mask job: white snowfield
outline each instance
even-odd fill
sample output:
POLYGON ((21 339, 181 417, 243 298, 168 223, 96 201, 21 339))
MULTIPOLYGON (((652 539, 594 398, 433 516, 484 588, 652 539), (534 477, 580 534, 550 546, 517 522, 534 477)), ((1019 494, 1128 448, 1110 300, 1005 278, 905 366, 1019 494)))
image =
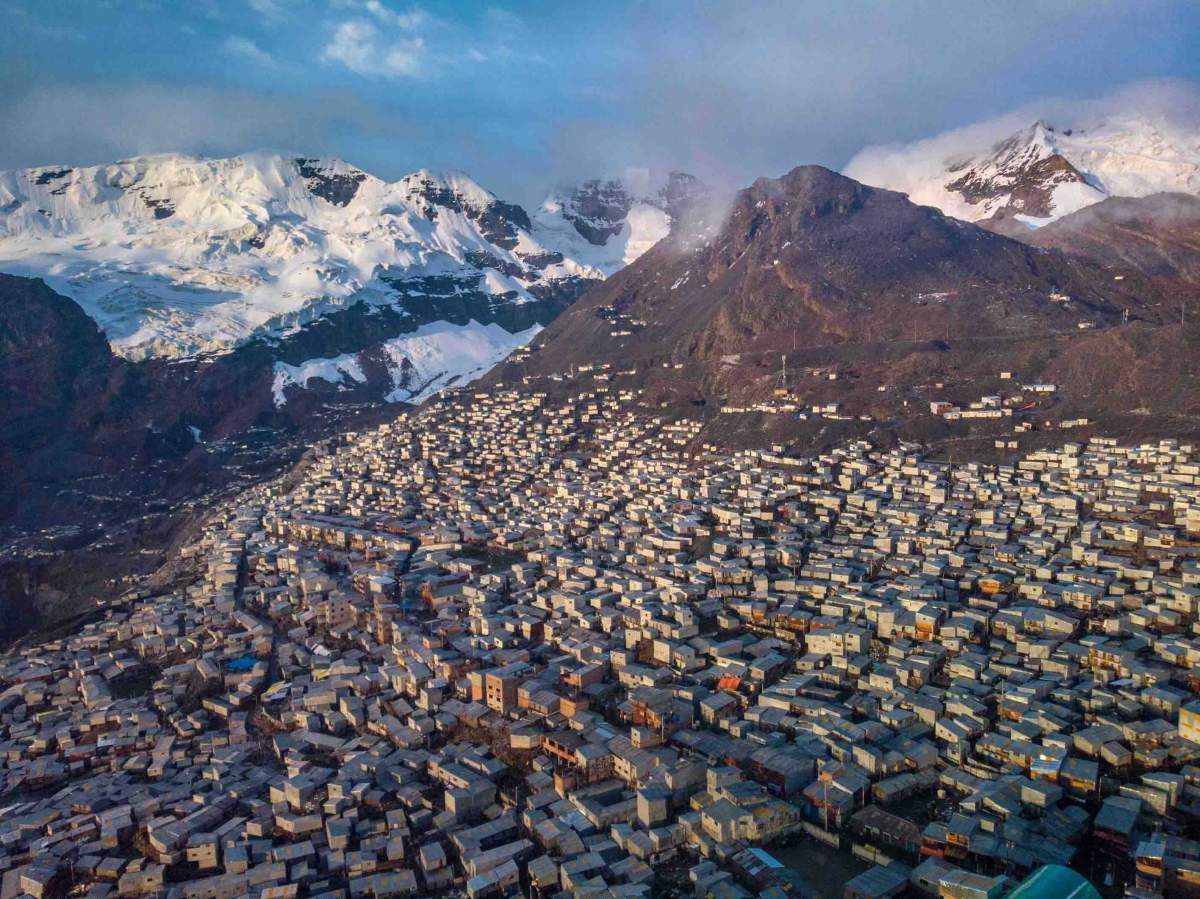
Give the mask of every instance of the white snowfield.
POLYGON ((472 320, 465 326, 457 326, 447 322, 430 323, 410 334, 406 334, 386 342, 383 347, 391 362, 389 368, 395 388, 385 397, 389 402, 401 401, 418 404, 448 386, 462 386, 482 376, 516 349, 526 344, 543 329, 539 324, 520 332, 510 333, 496 323, 484 325, 472 320))
MULTIPOLYGON (((393 389, 384 397, 386 401, 418 404, 447 387, 465 385, 480 377, 515 350, 530 341, 542 328, 538 325, 512 334, 496 323, 482 324, 471 319, 465 327, 442 321, 422 326, 413 332, 385 342, 383 348, 393 389)), ((287 403, 286 387, 306 388, 310 380, 319 379, 335 385, 366 382, 366 377, 357 354, 343 354, 336 357, 309 359, 296 366, 277 361, 274 366, 273 397, 276 408, 287 403)))
POLYGON ((871 185, 906 193, 913 202, 938 208, 946 214, 968 221, 979 221, 1015 204, 1009 191, 1030 167, 1057 154, 1083 175, 1083 181, 1050 179, 1042 182, 1052 193, 1049 216, 1015 215, 1028 226, 1036 228, 1111 196, 1140 197, 1164 191, 1200 193, 1200 129, 1184 116, 1176 120, 1160 115, 1143 115, 1132 109, 1112 110, 1086 106, 1061 121, 1017 125, 1012 116, 971 126, 907 145, 870 147, 857 154, 844 169, 845 175, 871 185), (973 202, 948 186, 967 172, 975 172, 977 180, 994 188, 994 195, 973 202))
MULTIPOLYGON (((564 258, 540 271, 541 281, 568 277, 605 278, 665 234, 665 213, 639 209, 602 248, 587 243, 551 201, 529 224, 495 243, 495 224, 479 221, 498 199, 461 173, 417 172, 390 184, 337 159, 303 160, 276 155, 251 154, 227 159, 201 159, 178 155, 157 155, 89 168, 51 167, 0 173, 0 271, 44 278, 51 287, 78 302, 102 327, 115 351, 131 359, 226 351, 258 335, 282 335, 332 310, 355 303, 389 304, 398 296, 378 275, 403 278, 443 275, 482 278, 478 289, 495 295, 513 293, 517 304, 531 301, 535 270, 521 258, 559 252, 564 258), (470 263, 470 255, 486 254, 520 277, 470 263), (453 198, 448 206, 428 198, 440 192, 453 198)), ((463 345, 473 347, 478 337, 468 334, 463 345)), ((284 373, 285 379, 298 380, 304 373, 284 373)), ((338 377, 353 377, 343 366, 338 377)))
POLYGON ((545 240, 555 246, 567 257, 592 268, 610 274, 630 264, 668 234, 671 226, 671 219, 666 212, 642 198, 635 198, 626 217, 622 231, 612 237, 602 246, 595 245, 586 240, 564 216, 564 207, 569 202, 561 193, 552 193, 545 201, 540 211, 533 219, 535 231, 545 240))

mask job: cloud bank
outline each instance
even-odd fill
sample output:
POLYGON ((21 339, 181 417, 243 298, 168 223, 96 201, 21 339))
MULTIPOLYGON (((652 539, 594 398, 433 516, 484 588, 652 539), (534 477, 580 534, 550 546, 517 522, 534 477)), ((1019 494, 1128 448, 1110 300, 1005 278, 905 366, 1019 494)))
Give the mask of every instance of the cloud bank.
POLYGON ((303 100, 245 90, 135 83, 118 85, 76 86, 43 86, 23 93, 0 91, 0 119, 10 124, 0 131, 0 158, 6 167, 30 167, 57 164, 93 164, 152 153, 184 152, 196 155, 227 156, 263 147, 315 154, 336 154, 348 130, 368 131, 380 126, 375 111, 352 96, 327 93, 303 100))
POLYGON ((421 30, 429 21, 428 15, 418 8, 404 13, 396 11, 377 0, 366 0, 349 6, 358 15, 339 22, 332 27, 332 37, 322 50, 320 57, 326 63, 339 64, 359 75, 372 78, 388 78, 409 77, 421 74, 426 64, 427 48, 421 30))
POLYGON ((1200 8, 1191 0, 1059 0, 1053 3, 932 0, 910 3, 773 0, 744 5, 706 0, 583 4, 532 0, 516 4, 393 0, 208 0, 203 4, 148 4, 139 16, 114 17, 97 5, 35 5, 34 0, 6 0, 0 22, 12 35, 0 73, 0 111, 6 114, 0 166, 96 162, 149 149, 231 153, 266 147, 338 154, 386 178, 421 167, 463 169, 498 193, 529 205, 547 184, 642 168, 687 170, 723 187, 736 187, 806 162, 841 168, 864 147, 905 143, 999 116, 1055 93, 1068 103, 1106 94, 1119 85, 1166 77, 1200 82, 1200 8), (89 37, 66 55, 53 35, 66 27, 89 37))

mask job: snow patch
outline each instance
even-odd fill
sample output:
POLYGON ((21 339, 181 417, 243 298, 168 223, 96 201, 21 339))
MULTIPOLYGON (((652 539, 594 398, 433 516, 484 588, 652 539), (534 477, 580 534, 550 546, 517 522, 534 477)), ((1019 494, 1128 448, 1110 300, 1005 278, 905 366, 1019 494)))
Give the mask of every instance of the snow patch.
POLYGON ((543 329, 539 324, 520 332, 510 333, 496 323, 484 325, 472 319, 464 327, 442 321, 425 325, 416 331, 387 341, 383 347, 391 361, 390 369, 395 387, 385 398, 391 402, 401 401, 418 404, 448 386, 460 386, 479 378, 515 350, 527 343, 543 329))
POLYGON ((343 354, 332 358, 316 358, 307 360, 296 366, 277 361, 274 366, 274 376, 272 388, 274 403, 277 408, 282 407, 286 404, 285 388, 290 385, 305 388, 310 380, 314 378, 341 385, 348 379, 353 382, 364 383, 366 378, 356 354, 343 354))

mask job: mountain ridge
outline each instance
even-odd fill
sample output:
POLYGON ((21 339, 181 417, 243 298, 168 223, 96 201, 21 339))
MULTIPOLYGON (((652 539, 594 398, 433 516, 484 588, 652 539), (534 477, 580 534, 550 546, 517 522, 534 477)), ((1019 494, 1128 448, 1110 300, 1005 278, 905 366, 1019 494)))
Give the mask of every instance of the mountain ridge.
POLYGON ((1191 285, 1200 284, 1200 198, 1185 193, 1160 193, 1137 198, 1111 197, 1064 217, 1034 231, 1018 232, 1015 237, 1036 246, 1055 248, 1096 261, 1123 277, 1131 272, 1191 285))
POLYGON ((869 187, 819 166, 798 167, 779 179, 760 179, 736 197, 723 229, 703 240, 671 237, 584 297, 540 334, 525 354, 494 371, 486 381, 554 392, 600 372, 613 389, 642 389, 647 403, 705 416, 708 438, 770 439, 772 434, 805 443, 855 435, 880 439, 973 440, 1009 435, 1018 420, 1048 429, 1077 418, 1129 427, 1133 413, 1148 410, 1139 427, 1180 410, 1195 414, 1200 392, 1192 373, 1180 373, 1178 390, 1155 392, 1162 363, 1151 358, 1155 338, 1180 350, 1193 339, 1171 331, 1182 295, 1133 271, 1119 278, 1096 261, 1028 245, 913 203, 901 193, 869 187), (1022 400, 1027 411, 956 426, 929 412, 931 402, 970 405, 983 397, 1020 395, 1022 386, 1062 377, 1071 387, 1022 400), (1106 400, 1091 388, 1120 374, 1102 367, 1105 354, 1131 365, 1125 385, 1106 400), (755 410, 772 407, 757 417, 734 410, 755 410), (1006 369, 1018 383, 1004 383, 1006 369))
POLYGON ((652 224, 652 235, 637 234, 627 218, 640 201, 628 200, 598 245, 547 208, 532 216, 518 205, 501 200, 461 172, 422 169, 393 182, 383 181, 342 160, 253 153, 219 160, 166 154, 83 168, 46 167, 0 173, 0 270, 47 279, 52 287, 77 301, 105 330, 118 353, 133 359, 226 351, 255 337, 282 336, 323 314, 361 302, 384 306, 425 295, 425 278, 456 281, 460 292, 483 293, 495 303, 519 304, 553 297, 567 301, 589 284, 603 279, 633 257, 627 243, 643 249, 667 231, 670 216, 652 224))

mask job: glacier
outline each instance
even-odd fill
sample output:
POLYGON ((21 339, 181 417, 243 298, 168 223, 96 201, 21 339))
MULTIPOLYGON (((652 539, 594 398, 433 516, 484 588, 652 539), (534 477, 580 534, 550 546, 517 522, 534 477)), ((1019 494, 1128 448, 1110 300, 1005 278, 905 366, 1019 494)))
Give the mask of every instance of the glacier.
POLYGON ((383 181, 339 159, 314 159, 259 153, 218 160, 165 153, 90 168, 48 167, 0 173, 0 271, 43 278, 52 288, 77 301, 104 331, 115 351, 133 361, 153 356, 181 357, 228 350, 254 338, 286 335, 332 311, 361 302, 384 305, 396 302, 398 282, 405 284, 408 296, 421 297, 421 279, 458 279, 502 304, 530 304, 563 283, 585 283, 606 278, 665 233, 664 212, 639 207, 604 246, 589 245, 558 213, 553 202, 531 220, 521 207, 504 202, 460 172, 417 171, 394 182, 383 181))

